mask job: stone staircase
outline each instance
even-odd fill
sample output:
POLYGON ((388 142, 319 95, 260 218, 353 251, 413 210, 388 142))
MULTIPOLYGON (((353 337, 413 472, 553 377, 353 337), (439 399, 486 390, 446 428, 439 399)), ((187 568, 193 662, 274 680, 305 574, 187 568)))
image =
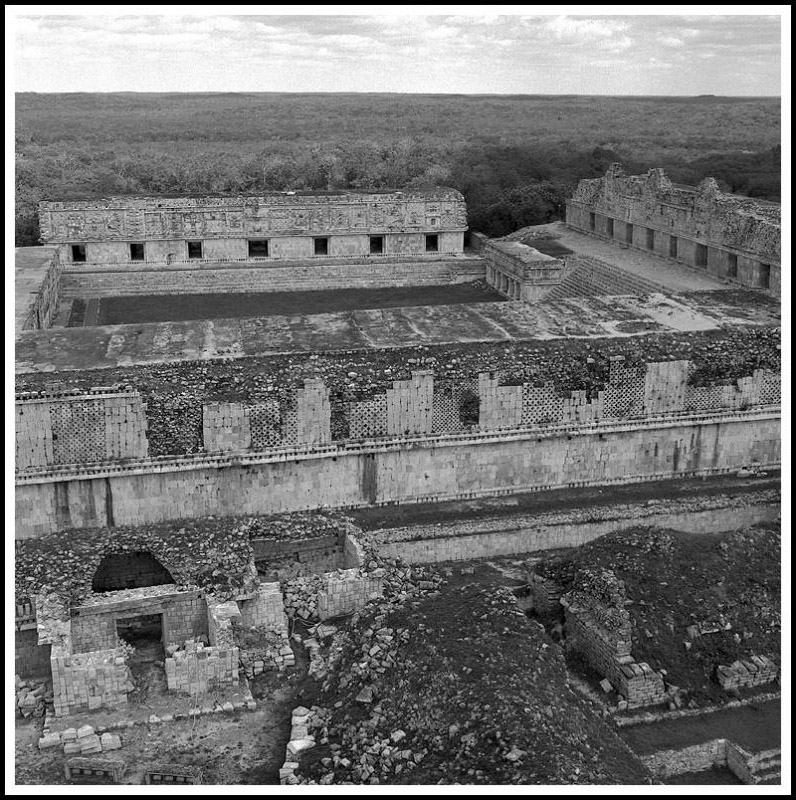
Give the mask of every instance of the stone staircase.
POLYGON ((764 784, 769 785, 781 783, 781 748, 769 750, 760 752, 754 755, 752 763, 750 766, 754 784, 764 784))
POLYGON ((567 260, 562 281, 543 297, 543 301, 568 299, 575 297, 610 295, 646 295, 667 292, 665 287, 643 278, 623 269, 590 257, 579 257, 567 260))
POLYGON ((223 263, 214 268, 186 269, 169 269, 165 266, 149 270, 104 269, 90 272, 84 271, 64 272, 62 279, 61 297, 100 297, 154 294, 194 294, 313 291, 357 288, 361 289, 406 286, 445 285, 467 282, 485 277, 485 266, 481 258, 418 261, 365 261, 358 263, 330 264, 306 263, 282 266, 225 268, 223 263))

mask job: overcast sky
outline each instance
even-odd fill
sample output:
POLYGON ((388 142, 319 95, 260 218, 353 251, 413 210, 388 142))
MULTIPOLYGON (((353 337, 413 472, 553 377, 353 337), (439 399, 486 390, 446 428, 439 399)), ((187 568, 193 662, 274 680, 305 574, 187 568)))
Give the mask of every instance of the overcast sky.
POLYGON ((774 15, 713 16, 691 15, 596 16, 550 15, 406 16, 394 11, 389 16, 269 16, 208 15, 38 16, 32 13, 14 19, 16 91, 59 92, 90 91, 222 91, 493 93, 720 95, 781 95, 780 17, 774 15))

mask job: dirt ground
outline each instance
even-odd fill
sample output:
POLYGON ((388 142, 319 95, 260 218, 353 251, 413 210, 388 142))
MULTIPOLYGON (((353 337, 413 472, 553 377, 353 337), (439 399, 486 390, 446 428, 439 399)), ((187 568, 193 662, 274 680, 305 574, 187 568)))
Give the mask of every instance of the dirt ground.
MULTIPOLYGON (((142 784, 147 764, 165 762, 202 768, 204 783, 228 785, 271 785, 280 783, 278 771, 285 759, 285 750, 290 731, 290 716, 293 708, 309 701, 313 689, 312 682, 306 679, 307 658, 303 647, 297 646, 295 650, 297 657, 296 666, 279 675, 273 672, 257 676, 250 684, 257 706, 257 710, 204 716, 155 724, 142 724, 115 732, 121 736, 122 748, 108 755, 126 761, 127 767, 124 784, 142 784)), ((42 721, 31 719, 16 722, 15 775, 17 784, 49 785, 70 783, 64 779, 65 757, 60 747, 39 751, 37 747, 42 721)), ((130 715, 126 712, 117 712, 113 716, 122 720, 130 715)), ((147 703, 147 697, 139 697, 134 702, 147 703)))

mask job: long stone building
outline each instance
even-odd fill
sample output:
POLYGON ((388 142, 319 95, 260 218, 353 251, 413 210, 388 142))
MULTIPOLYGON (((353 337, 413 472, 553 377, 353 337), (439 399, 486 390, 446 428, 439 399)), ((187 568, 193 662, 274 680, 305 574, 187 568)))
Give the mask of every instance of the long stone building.
POLYGON ((426 191, 386 192, 275 192, 255 196, 153 197, 120 197, 40 203, 39 212, 42 244, 58 245, 62 263, 122 264, 139 262, 164 263, 199 261, 300 259, 375 256, 418 256, 462 253, 467 225, 465 200, 456 189, 438 188, 426 191))
POLYGON ((581 180, 572 199, 567 202, 566 221, 568 226, 582 232, 656 254, 747 287, 764 289, 779 297, 781 260, 780 247, 780 205, 775 203, 723 193, 713 178, 706 178, 696 187, 673 184, 660 169, 653 169, 644 175, 626 175, 619 164, 612 166, 603 178, 581 180))

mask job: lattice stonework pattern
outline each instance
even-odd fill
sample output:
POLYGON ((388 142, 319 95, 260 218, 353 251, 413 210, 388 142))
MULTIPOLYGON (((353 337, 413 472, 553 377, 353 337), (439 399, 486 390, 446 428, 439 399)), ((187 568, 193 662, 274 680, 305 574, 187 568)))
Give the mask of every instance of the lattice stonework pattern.
POLYGON ((283 441, 280 409, 278 401, 274 399, 270 399, 254 405, 249 410, 249 414, 251 433, 251 446, 254 451, 261 451, 281 446, 283 441))
POLYGON ((73 464, 100 461, 106 457, 105 416, 104 398, 79 402, 58 402, 52 404, 51 409, 53 448, 53 463, 57 465, 73 464))
POLYGON ((627 366, 620 362, 611 363, 609 382, 604 394, 604 413, 607 418, 640 417, 644 412, 645 386, 646 382, 646 365, 636 366, 627 366))
POLYGON ((525 384, 522 388, 522 425, 531 426, 543 424, 561 424, 564 420, 564 399, 556 394, 552 383, 548 383, 543 387, 535 387, 525 384))
POLYGON ((387 398, 385 394, 372 399, 350 403, 348 407, 349 437, 353 439, 369 439, 387 436, 387 398))

